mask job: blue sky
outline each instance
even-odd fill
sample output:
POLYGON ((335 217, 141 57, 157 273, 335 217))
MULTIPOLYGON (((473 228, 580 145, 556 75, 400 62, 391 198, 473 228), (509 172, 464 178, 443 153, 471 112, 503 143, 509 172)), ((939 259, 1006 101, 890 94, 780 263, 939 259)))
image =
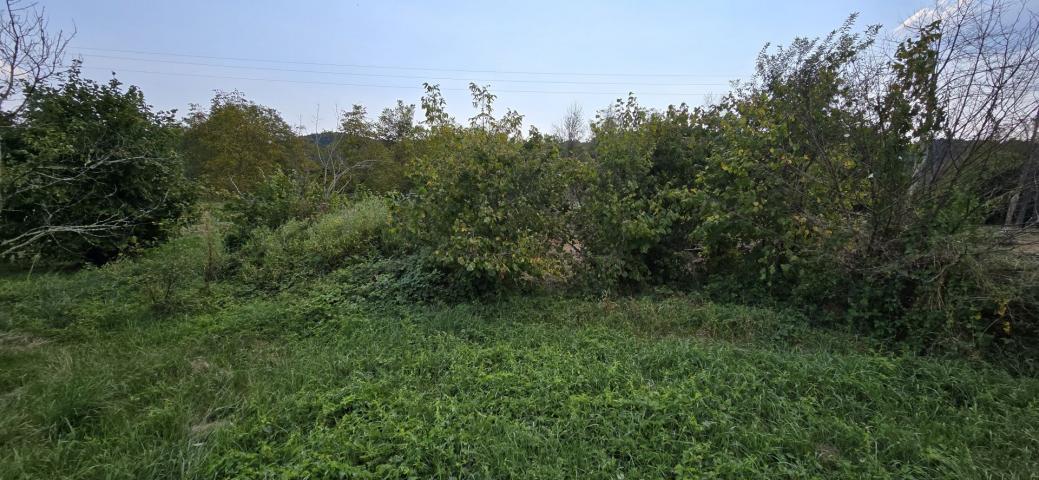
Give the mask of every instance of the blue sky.
POLYGON ((461 121, 473 115, 465 87, 470 80, 489 85, 499 95, 497 107, 518 109, 528 123, 548 131, 574 101, 583 107, 586 116, 633 90, 644 105, 660 108, 672 103, 701 104, 705 95, 727 92, 729 80, 750 76, 756 55, 766 42, 785 44, 796 36, 819 36, 835 28, 852 12, 860 12, 859 25, 881 24, 890 30, 915 12, 934 3, 928 0, 846 1, 618 1, 612 2, 312 1, 238 1, 44 0, 53 27, 78 30, 69 50, 70 58, 82 55, 87 76, 104 80, 114 70, 124 82, 141 86, 150 104, 163 109, 177 108, 184 115, 190 103, 207 104, 214 91, 238 89, 255 101, 278 109, 289 122, 314 129, 317 111, 321 128, 334 126, 334 110, 362 103, 373 117, 398 99, 418 104, 423 80, 442 84, 451 114, 461 121))

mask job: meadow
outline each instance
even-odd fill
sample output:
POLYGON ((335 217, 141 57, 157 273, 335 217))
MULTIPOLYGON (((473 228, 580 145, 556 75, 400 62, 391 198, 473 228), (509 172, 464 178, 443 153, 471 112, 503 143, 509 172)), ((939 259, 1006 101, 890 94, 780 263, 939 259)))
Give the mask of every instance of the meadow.
POLYGON ((103 269, 77 273, 7 276, 0 284, 0 307, 7 313, 0 336, 0 470, 5 478, 965 478, 1027 478, 1039 468, 1039 379, 1011 374, 986 362, 899 354, 850 332, 821 331, 797 312, 717 303, 687 295, 606 298, 522 297, 444 305, 410 305, 371 299, 375 287, 346 283, 342 277, 313 282, 275 296, 252 296, 231 285, 211 285, 205 301, 173 316, 155 313, 131 286, 122 285, 103 269))

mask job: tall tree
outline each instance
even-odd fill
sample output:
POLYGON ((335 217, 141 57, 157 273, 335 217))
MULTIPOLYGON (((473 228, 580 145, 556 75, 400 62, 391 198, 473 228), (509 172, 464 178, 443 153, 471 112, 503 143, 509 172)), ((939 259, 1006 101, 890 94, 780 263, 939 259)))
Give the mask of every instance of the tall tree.
POLYGON ((355 104, 350 111, 343 112, 340 118, 339 132, 327 132, 321 136, 315 137, 315 155, 320 168, 319 181, 324 201, 329 202, 335 196, 357 187, 360 182, 365 179, 370 170, 388 157, 386 149, 377 138, 376 127, 368 119, 365 106, 355 104), (323 136, 330 139, 324 146, 316 141, 323 136))
POLYGON ((276 110, 249 101, 239 91, 227 92, 217 92, 207 111, 195 106, 186 121, 188 127, 184 135, 184 147, 190 175, 207 187, 217 192, 247 191, 255 187, 265 174, 281 169, 305 170, 309 166, 304 162, 303 145, 291 127, 284 121, 276 110))
POLYGON ((388 143, 398 143, 413 139, 418 133, 418 128, 415 123, 415 116, 416 106, 413 104, 406 104, 399 99, 393 108, 385 108, 379 116, 378 120, 375 126, 375 130, 379 138, 388 143))

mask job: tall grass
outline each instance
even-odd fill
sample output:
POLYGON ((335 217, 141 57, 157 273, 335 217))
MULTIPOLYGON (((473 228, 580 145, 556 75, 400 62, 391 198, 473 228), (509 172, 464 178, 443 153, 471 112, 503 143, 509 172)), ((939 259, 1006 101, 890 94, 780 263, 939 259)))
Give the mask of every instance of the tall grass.
MULTIPOLYGON (((0 443, 0 478, 325 478, 342 476, 360 478, 660 478, 890 477, 932 478, 1025 477, 1038 469, 1039 380, 1015 377, 980 363, 879 353, 869 341, 840 332, 812 337, 803 316, 766 309, 717 304, 690 297, 587 300, 547 297, 474 304, 372 307, 331 281, 264 297, 226 301, 223 306, 87 335, 55 335, 7 329, 0 340, 0 443)), ((9 299, 24 315, 36 315, 31 298, 9 299)))

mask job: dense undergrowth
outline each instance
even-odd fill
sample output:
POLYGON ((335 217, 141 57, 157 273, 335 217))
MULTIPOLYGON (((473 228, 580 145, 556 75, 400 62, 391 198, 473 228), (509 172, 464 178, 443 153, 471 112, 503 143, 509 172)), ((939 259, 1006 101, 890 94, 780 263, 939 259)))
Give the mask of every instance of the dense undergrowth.
POLYGON ((219 282, 172 313, 156 312, 138 286, 114 283, 104 269, 78 273, 5 278, 0 285, 0 306, 9 313, 0 333, 0 441, 3 478, 502 478, 626 478, 925 477, 1024 477, 1038 468, 1039 380, 1012 376, 985 363, 885 353, 877 343, 848 332, 820 330, 797 312, 716 303, 690 296, 590 299, 530 296, 456 304, 401 303, 409 291, 374 275, 340 272, 267 296, 244 294, 245 286, 219 282))
MULTIPOLYGON (((313 135, 309 147, 274 110, 246 100, 240 93, 218 93, 207 111, 196 109, 178 126, 170 113, 153 112, 138 89, 84 79, 77 63, 52 86, 32 93, 27 112, 14 117, 3 142, 5 176, 0 179, 0 258, 23 268, 113 263, 90 274, 110 278, 102 284, 136 284, 150 310, 167 314, 205 310, 209 290, 230 284, 248 295, 270 295, 329 275, 376 279, 361 289, 401 289, 402 301, 457 302, 543 292, 606 297, 673 291, 729 302, 796 309, 824 328, 851 328, 898 349, 924 354, 1011 359, 1027 367, 1035 361, 1039 324, 1039 269, 1035 258, 1015 249, 1016 239, 1034 228, 1029 170, 1035 156, 1030 82, 1039 83, 1039 39, 1022 28, 995 39, 1016 46, 1000 68, 973 69, 962 58, 984 57, 991 46, 942 42, 943 36, 980 35, 977 19, 999 14, 965 7, 948 18, 917 26, 895 45, 877 45, 877 27, 854 30, 855 15, 827 36, 761 50, 753 77, 711 104, 648 109, 633 94, 597 112, 586 140, 523 130, 523 116, 510 109, 501 112, 489 87, 469 84, 475 115, 462 123, 448 115, 439 85, 425 85, 420 122, 414 106, 400 102, 371 122, 363 105, 342 113, 339 130, 313 135), (163 161, 139 171, 124 166, 152 156, 163 161), (129 148, 121 138, 142 138, 142 132, 154 132, 154 139, 129 148), (93 220, 82 225, 46 212, 93 220)), ((69 295, 57 291, 56 310, 69 295)))
MULTIPOLYGON (((1032 147, 1021 139, 1034 111, 999 91, 974 92, 969 106, 1006 113, 997 124, 954 125, 962 88, 931 75, 942 55, 942 21, 923 26, 889 53, 873 49, 876 28, 854 33, 853 18, 829 36, 762 51, 755 77, 712 105, 649 110, 630 95, 598 113, 587 143, 521 130, 522 116, 511 110, 497 115, 489 88, 470 84, 476 115, 465 125, 447 116, 439 86, 426 85, 421 125, 402 101, 371 123, 360 105, 343 115, 341 131, 317 135, 310 154, 278 113, 234 94, 218 94, 208 112, 194 111, 180 130, 169 114, 152 113, 138 90, 84 80, 75 65, 60 88, 41 89, 34 113, 77 121, 40 123, 33 115, 12 118, 3 161, 19 175, 0 178, 0 192, 34 192, 0 211, 0 255, 7 262, 0 288, 0 478, 806 478, 1003 478, 1032 476, 1039 468, 1039 271, 1035 256, 1016 248, 1014 235, 1029 232, 1030 212, 1015 221, 1032 147), (127 150, 107 120, 124 118, 127 130, 154 129, 155 140, 127 150), (81 225, 46 213, 74 207, 99 214, 97 224, 81 225), (141 149, 163 159, 141 173, 121 166, 141 149), (1009 211, 1001 231, 989 224, 1009 211)), ((1001 87, 1027 89, 1028 78, 1001 87)))

